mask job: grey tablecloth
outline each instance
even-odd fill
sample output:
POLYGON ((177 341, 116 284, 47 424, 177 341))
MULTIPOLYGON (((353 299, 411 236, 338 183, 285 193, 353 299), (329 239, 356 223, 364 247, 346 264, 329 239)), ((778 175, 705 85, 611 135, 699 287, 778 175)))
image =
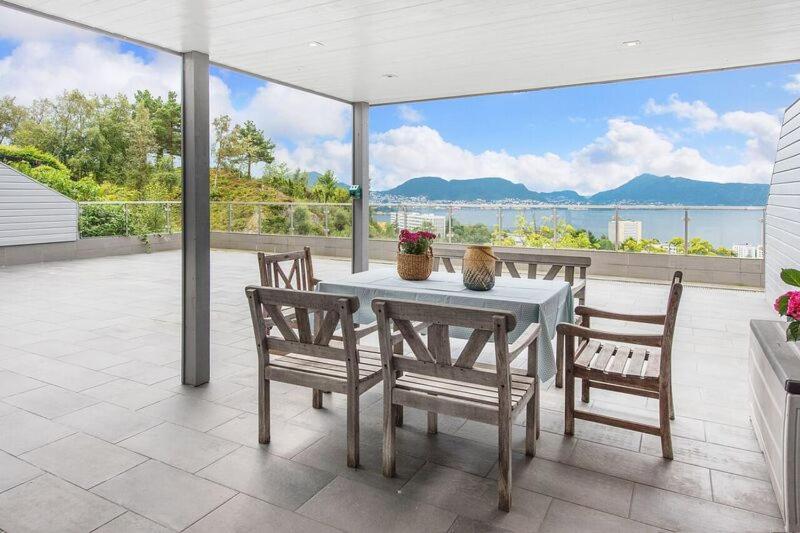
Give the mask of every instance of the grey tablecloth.
MULTIPOLYGON (((355 318, 357 323, 366 323, 376 320, 370 305, 375 297, 405 299, 444 304, 499 309, 513 312, 517 319, 517 327, 509 334, 512 342, 530 323, 540 323, 542 328, 539 346, 539 376, 543 381, 551 378, 555 373, 555 359, 551 341, 555 335, 557 322, 573 322, 574 308, 573 299, 569 284, 565 282, 504 277, 497 278, 495 287, 490 291, 478 292, 465 289, 461 275, 435 271, 426 281, 406 281, 399 278, 395 269, 381 268, 343 277, 336 280, 323 281, 318 286, 319 292, 345 294, 358 296, 361 304, 355 318)), ((453 328, 450 333, 454 337, 465 337, 466 333, 453 328)))

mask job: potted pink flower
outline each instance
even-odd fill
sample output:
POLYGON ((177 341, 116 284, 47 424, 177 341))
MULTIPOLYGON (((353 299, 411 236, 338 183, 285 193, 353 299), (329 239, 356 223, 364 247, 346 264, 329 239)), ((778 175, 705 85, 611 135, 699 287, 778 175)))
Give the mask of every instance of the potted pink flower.
MULTIPOLYGON (((791 290, 780 296, 775 300, 774 307, 777 312, 782 316, 786 317, 789 324, 786 331, 786 337, 787 341, 796 341, 800 340, 800 290, 791 290)), ((800 287, 800 271, 793 269, 783 269, 781 272, 781 279, 786 283, 795 287, 800 287)))
POLYGON ((418 281, 427 279, 431 274, 433 267, 433 253, 431 244, 437 235, 427 231, 412 232, 405 229, 400 232, 398 244, 397 263, 398 274, 402 279, 418 281))

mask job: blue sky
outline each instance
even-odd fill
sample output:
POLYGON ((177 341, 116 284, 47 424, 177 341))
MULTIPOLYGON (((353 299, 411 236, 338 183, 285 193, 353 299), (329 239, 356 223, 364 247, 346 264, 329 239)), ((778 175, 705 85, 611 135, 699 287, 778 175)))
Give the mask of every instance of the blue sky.
MULTIPOLYGON (((418 175, 437 175, 450 179, 500 175, 539 191, 572 188, 585 194, 616 186, 644 171, 717 181, 768 182, 782 110, 800 95, 800 63, 762 67, 589 86, 374 107, 370 111, 370 147, 371 177, 375 187, 382 190, 418 175)), ((74 88, 101 94, 131 93, 146 87, 158 95, 180 88, 180 63, 176 56, 116 40, 0 7, 0 95, 12 95, 22 104, 74 88)), ((219 68, 211 68, 212 115, 230 114, 235 121, 253 120, 276 142, 278 159, 294 167, 312 170, 332 169, 346 182, 350 176, 351 108, 344 104, 219 68)))

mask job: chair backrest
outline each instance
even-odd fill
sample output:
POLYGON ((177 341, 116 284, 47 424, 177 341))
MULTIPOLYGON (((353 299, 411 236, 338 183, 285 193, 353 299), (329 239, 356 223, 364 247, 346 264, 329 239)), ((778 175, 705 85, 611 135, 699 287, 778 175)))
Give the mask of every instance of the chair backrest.
POLYGON ((268 362, 270 351, 289 353, 346 361, 349 369, 351 361, 357 368, 358 357, 353 319, 353 314, 359 307, 358 297, 351 296, 266 287, 248 286, 245 291, 249 301, 257 347, 262 358, 268 362), (296 331, 290 325, 281 310, 286 307, 294 308, 296 331), (341 324, 342 347, 331 347, 330 343, 334 333, 341 324), (266 318, 270 319, 282 336, 271 335, 266 325, 266 318), (315 318, 313 332, 310 318, 312 314, 315 318))
POLYGON ((683 274, 682 271, 675 271, 673 274, 672 283, 670 284, 674 285, 677 283, 682 283, 683 274))
MULTIPOLYGON (((549 280, 555 279, 563 268, 565 281, 572 284, 578 279, 586 280, 588 267, 591 266, 591 258, 580 256, 568 256, 522 252, 502 252, 494 251, 495 255, 498 259, 495 264, 495 276, 501 276, 505 267, 513 278, 521 278, 522 276, 518 268, 520 264, 527 265, 526 275, 528 279, 537 279, 538 271, 540 265, 549 266, 542 279, 549 280), (578 269, 578 275, 576 279, 576 269, 578 269)), ((440 263, 446 271, 452 273, 456 272, 452 259, 463 259, 463 250, 448 250, 436 248, 434 252, 434 270, 438 271, 440 263)))
POLYGON ((682 284, 682 273, 678 270, 674 275, 670 290, 665 317, 662 341, 661 344, 661 375, 664 376, 670 374, 671 360, 671 352, 678 311, 683 289, 682 284))
POLYGON ((483 385, 500 386, 509 380, 508 333, 516 327, 516 318, 512 313, 500 310, 431 304, 412 301, 375 298, 371 304, 378 323, 379 341, 384 369, 398 370, 483 385), (494 337, 496 371, 492 372, 473 368, 483 348, 494 337), (462 351, 454 361, 450 343, 450 327, 465 328, 472 331, 462 351), (413 352, 414 358, 393 354, 392 325, 413 352), (412 325, 412 321, 429 324, 427 328, 427 345, 412 325))
POLYGON ((305 246, 303 250, 282 253, 266 254, 261 252, 257 253, 261 285, 266 287, 285 288, 306 291, 313 290, 316 283, 313 273, 313 268, 310 248, 305 246))

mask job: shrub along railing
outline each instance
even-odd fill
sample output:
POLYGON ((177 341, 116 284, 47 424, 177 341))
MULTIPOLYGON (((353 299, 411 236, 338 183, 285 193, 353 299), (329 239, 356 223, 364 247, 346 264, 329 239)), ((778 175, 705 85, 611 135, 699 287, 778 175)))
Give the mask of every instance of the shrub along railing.
MULTIPOLYGON (((400 204, 377 204, 370 207, 370 239, 394 239, 399 229, 426 229, 437 233, 441 242, 460 244, 491 242, 496 245, 538 248, 592 249, 658 253, 733 256, 763 258, 765 207, 643 206, 521 205, 404 203, 400 204)), ((350 203, 328 203, 211 201, 211 231, 271 235, 304 235, 330 237, 351 237, 352 207, 350 203)), ((81 237, 164 234, 181 232, 181 203, 177 201, 116 201, 112 202, 80 202, 79 228, 81 237)))

